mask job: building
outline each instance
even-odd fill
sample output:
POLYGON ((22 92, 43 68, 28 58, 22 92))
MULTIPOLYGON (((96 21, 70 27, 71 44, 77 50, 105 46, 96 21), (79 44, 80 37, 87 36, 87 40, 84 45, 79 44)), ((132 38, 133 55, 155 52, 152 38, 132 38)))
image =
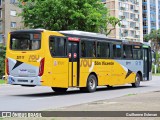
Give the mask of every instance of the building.
POLYGON ((7 38, 8 31, 9 32, 15 30, 21 29, 23 28, 22 19, 22 18, 17 15, 20 13, 21 13, 21 9, 17 7, 18 3, 18 0, 0 0, 0 43, 6 44, 7 38))
POLYGON ((143 41, 143 33, 142 10, 142 0, 102 0, 106 5, 106 6, 110 11, 110 15, 114 16, 120 19, 121 21, 121 26, 119 26, 117 25, 116 29, 112 31, 110 35, 108 37, 120 39, 125 39, 135 41, 143 41))
POLYGON ((160 28, 160 0, 143 0, 143 34, 145 35, 150 33, 152 29, 155 29, 156 30, 160 28))

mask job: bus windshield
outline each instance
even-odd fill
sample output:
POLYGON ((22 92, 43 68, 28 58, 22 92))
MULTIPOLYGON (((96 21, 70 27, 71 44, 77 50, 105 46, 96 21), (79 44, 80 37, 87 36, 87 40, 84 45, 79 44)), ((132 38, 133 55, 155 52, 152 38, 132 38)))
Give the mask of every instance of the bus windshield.
POLYGON ((41 39, 41 34, 39 33, 13 33, 11 34, 10 45, 10 49, 13 50, 22 50, 20 51, 29 50, 36 50, 40 49, 41 41, 40 43, 41 39))

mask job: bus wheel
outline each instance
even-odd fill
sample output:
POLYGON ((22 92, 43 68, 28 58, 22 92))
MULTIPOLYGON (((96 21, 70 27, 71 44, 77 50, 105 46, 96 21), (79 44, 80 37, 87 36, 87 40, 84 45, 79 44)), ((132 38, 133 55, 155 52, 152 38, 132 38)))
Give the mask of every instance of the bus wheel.
POLYGON ((140 86, 140 82, 141 78, 139 74, 137 72, 135 79, 135 83, 132 83, 132 87, 139 87, 140 86))
POLYGON ((53 91, 59 93, 63 93, 67 91, 67 88, 63 88, 51 87, 53 91))
POLYGON ((95 75, 92 74, 88 77, 87 82, 86 91, 88 92, 92 92, 96 91, 97 83, 97 77, 96 79, 95 75))

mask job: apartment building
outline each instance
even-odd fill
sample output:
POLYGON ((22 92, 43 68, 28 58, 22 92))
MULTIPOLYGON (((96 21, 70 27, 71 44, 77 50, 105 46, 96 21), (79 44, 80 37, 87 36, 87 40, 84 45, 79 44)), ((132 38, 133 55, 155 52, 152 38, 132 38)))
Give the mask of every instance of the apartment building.
POLYGON ((114 16, 120 19, 121 21, 121 26, 118 26, 117 24, 115 31, 114 29, 108 37, 120 39, 123 39, 135 41, 143 41, 143 33, 142 10, 142 1, 140 0, 102 0, 103 3, 105 3, 107 8, 109 8, 110 12, 110 15, 114 16))
POLYGON ((0 43, 6 44, 7 38, 7 36, 8 32, 15 31, 13 30, 23 29, 22 18, 17 15, 20 13, 21 13, 21 9, 17 7, 18 3, 18 0, 0 0, 0 43))
POLYGON ((143 10, 143 33, 144 35, 149 34, 152 29, 156 29, 155 30, 160 28, 160 0, 142 0, 143 2, 143 8, 142 6, 143 10))

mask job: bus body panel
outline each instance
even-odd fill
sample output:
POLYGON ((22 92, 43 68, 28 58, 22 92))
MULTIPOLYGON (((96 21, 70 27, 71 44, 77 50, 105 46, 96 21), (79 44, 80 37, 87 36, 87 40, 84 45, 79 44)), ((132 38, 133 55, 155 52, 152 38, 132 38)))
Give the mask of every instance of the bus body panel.
POLYGON ((68 59, 66 58, 54 58, 50 61, 52 61, 50 65, 51 66, 46 67, 49 68, 49 67, 52 68, 52 72, 50 73, 52 77, 52 79, 45 80, 48 81, 52 81, 50 82, 52 83, 47 86, 57 87, 68 88, 69 85, 68 76, 69 78, 68 73, 68 59))
POLYGON ((63 37, 63 35, 57 32, 53 31, 45 31, 44 34, 43 43, 41 43, 45 46, 42 48, 44 51, 45 59, 44 70, 44 74, 42 76, 42 86, 60 87, 62 87, 67 88, 69 83, 68 78, 68 58, 64 58, 52 57, 50 52, 49 49, 49 40, 50 36, 59 36, 63 37))
POLYGON ((99 86, 108 85, 120 85, 128 83, 132 83, 136 81, 135 80, 136 72, 134 71, 129 71, 127 67, 124 66, 118 62, 114 60, 108 59, 109 60, 105 59, 81 59, 80 61, 81 65, 80 70, 81 75, 80 76, 80 87, 85 87, 86 85, 87 79, 89 75, 89 74, 94 73, 97 75, 98 80, 98 84, 99 86))

